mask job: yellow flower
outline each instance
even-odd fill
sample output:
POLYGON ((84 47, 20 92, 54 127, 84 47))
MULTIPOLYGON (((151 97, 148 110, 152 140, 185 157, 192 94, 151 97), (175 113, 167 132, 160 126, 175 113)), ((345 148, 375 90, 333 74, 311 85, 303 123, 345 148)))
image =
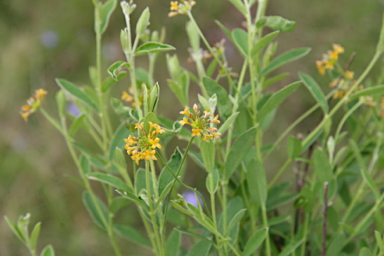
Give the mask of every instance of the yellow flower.
POLYGON ((213 124, 219 124, 220 122, 218 119, 220 115, 216 115, 213 119, 213 115, 209 109, 205 110, 203 115, 201 115, 201 112, 195 103, 193 106, 193 113, 189 112, 189 107, 185 108, 185 110, 180 112, 180 113, 185 115, 182 120, 178 121, 182 125, 189 124, 192 128, 192 132, 191 137, 199 136, 204 136, 203 140, 208 141, 213 138, 218 139, 221 134, 217 132, 216 128, 212 127, 213 124))
POLYGON ((344 74, 345 78, 350 79, 350 80, 353 79, 354 73, 355 72, 349 71, 348 70, 344 72, 346 73, 344 74))
POLYGON ((171 1, 171 5, 170 10, 173 11, 177 11, 179 9, 178 5, 178 1, 171 1))
POLYGON ((27 104, 21 106, 21 111, 19 112, 23 119, 27 122, 28 122, 28 119, 29 115, 30 115, 38 110, 40 106, 42 101, 44 101, 44 97, 48 92, 43 89, 37 89, 36 91, 35 89, 35 94, 30 97, 27 101, 27 104))
POLYGON ((344 48, 337 44, 333 44, 333 48, 334 52, 338 53, 336 54, 340 54, 344 53, 344 48))
POLYGON ((126 143, 125 148, 127 151, 128 155, 131 155, 131 159, 138 165, 140 160, 150 161, 150 159, 157 160, 155 156, 156 148, 162 148, 160 143, 160 138, 157 137, 157 135, 165 132, 165 130, 161 128, 157 123, 148 122, 149 126, 149 130, 146 131, 144 128, 144 123, 136 124, 134 128, 138 130, 138 136, 129 135, 127 139, 124 139, 125 143, 126 143))
POLYGON ((134 100, 133 96, 132 96, 125 91, 124 92, 123 90, 121 99, 127 102, 130 102, 134 100))

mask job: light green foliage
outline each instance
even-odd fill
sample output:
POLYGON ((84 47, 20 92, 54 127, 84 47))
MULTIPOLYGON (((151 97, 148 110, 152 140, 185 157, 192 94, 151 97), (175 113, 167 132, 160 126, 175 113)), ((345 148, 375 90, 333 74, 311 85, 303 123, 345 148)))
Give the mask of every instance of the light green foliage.
MULTIPOLYGON (((64 79, 56 79, 59 91, 56 96, 58 115, 51 115, 52 109, 45 110, 43 97, 54 97, 39 90, 22 108, 22 116, 40 111, 64 138, 79 177, 70 176, 79 183, 83 192, 82 201, 92 220, 104 233, 111 246, 107 255, 141 254, 161 256, 243 256, 368 255, 384 255, 382 232, 384 222, 381 214, 384 198, 382 190, 384 107, 382 77, 376 80, 367 76, 383 52, 383 32, 371 62, 361 74, 354 75, 349 69, 353 57, 345 66, 339 59, 340 54, 350 51, 336 45, 316 64, 320 74, 329 76, 330 81, 326 82, 303 72, 298 73, 299 81, 291 83, 298 79, 285 72, 280 74, 280 69, 310 53, 310 48, 299 45, 280 54, 277 41, 279 33, 294 31, 296 22, 277 16, 265 16, 267 0, 259 0, 255 16, 252 8, 256 1, 229 0, 238 11, 246 27, 229 29, 221 22, 215 21, 230 42, 210 43, 194 18, 195 1, 172 1, 170 18, 182 14, 178 22, 187 19, 185 29, 191 47, 189 51, 195 67, 192 71, 185 67, 185 58, 174 55, 158 56, 177 49, 167 42, 164 29, 151 31, 156 11, 145 6, 140 13, 131 16, 137 5, 132 1, 121 1, 125 22, 120 33, 120 40, 125 59, 103 63, 102 40, 117 4, 116 0, 94 1, 96 48, 96 65, 89 68, 89 86, 80 79, 76 84, 64 79), (315 104, 295 120, 276 121, 288 112, 300 115, 296 107, 304 103, 290 100, 298 95, 313 96, 315 104), (169 74, 167 84, 177 101, 160 97, 165 81, 158 77, 160 67, 167 67, 169 74), (239 66, 225 50, 236 48, 242 61, 239 66), (317 111, 319 121, 307 123, 304 128, 297 125, 317 111), (69 102, 81 112, 74 116, 66 112, 69 102), (130 248, 120 239, 127 239, 139 247, 130 248), (170 105, 169 114, 163 111, 163 105, 170 105), (265 26, 275 31, 266 35, 265 26)), ((41 226, 39 222, 28 232, 29 214, 15 222, 5 219, 13 233, 25 244, 32 256, 36 256, 41 226)), ((53 246, 47 245, 40 256, 54 256, 53 246)))

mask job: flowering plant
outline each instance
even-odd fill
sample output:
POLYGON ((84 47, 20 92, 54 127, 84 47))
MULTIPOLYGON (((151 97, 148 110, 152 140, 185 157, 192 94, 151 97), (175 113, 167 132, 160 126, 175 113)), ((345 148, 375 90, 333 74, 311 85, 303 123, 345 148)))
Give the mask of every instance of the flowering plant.
MULTIPOLYGON (((90 77, 93 87, 82 88, 64 79, 55 79, 60 89, 56 96, 60 119, 54 117, 41 106, 47 91, 40 89, 22 107, 20 114, 27 121, 30 115, 39 110, 64 138, 79 173, 80 183, 84 187, 83 201, 92 219, 106 233, 116 256, 123 255, 120 238, 130 240, 150 250, 151 255, 167 256, 248 255, 384 255, 382 208, 384 197, 380 180, 383 163, 383 86, 374 84, 362 85, 370 71, 384 51, 384 27, 373 59, 363 73, 354 81, 354 72, 348 70, 353 58, 342 68, 338 57, 345 52, 337 43, 316 65, 320 74, 330 77, 330 92, 326 95, 314 78, 303 72, 299 73, 299 80, 269 94, 265 89, 284 78, 284 74, 271 76, 279 67, 301 58, 309 52, 310 48, 295 48, 275 57, 277 44, 274 40, 279 33, 293 31, 295 22, 276 16, 265 16, 267 1, 259 0, 255 16, 251 12, 254 0, 229 0, 246 20, 246 30, 237 27, 231 31, 219 22, 219 26, 244 60, 239 72, 226 60, 224 40, 211 46, 196 22, 192 13, 196 1, 184 0, 171 2, 169 18, 183 13, 188 20, 186 27, 191 46, 190 53, 198 74, 193 73, 180 66, 177 55, 166 55, 166 62, 170 75, 168 86, 180 103, 181 115, 177 120, 166 119, 157 109, 162 85, 155 83, 154 70, 158 55, 176 49, 172 46, 164 43, 165 37, 156 31, 149 31, 150 12, 148 7, 141 14, 134 33, 131 28, 131 15, 136 7, 133 1, 120 2, 126 25, 119 35, 125 58, 110 65, 107 78, 103 78, 101 64, 101 39, 108 26, 109 20, 117 5, 117 0, 109 0, 104 3, 93 0, 95 10, 96 66, 90 68, 90 77), (264 139, 280 104, 301 86, 307 88, 316 101, 315 105, 282 131, 272 144, 266 144, 264 139), (184 178, 187 157, 204 170, 206 190, 202 191, 188 185, 184 178), (290 136, 284 145, 284 140, 298 124, 315 111, 321 111, 322 117, 316 126, 305 135, 290 136), (117 213, 130 211, 129 203, 136 205, 146 236, 117 218, 117 213), (286 158, 276 172, 268 166, 268 161, 278 147, 287 147, 286 158), (80 126, 86 130, 88 138, 94 142, 97 148, 82 145, 76 135, 80 126), (121 100, 110 97, 111 88, 118 83, 124 84, 128 91, 122 90, 121 100), (200 89, 197 103, 190 109, 189 88, 192 84, 200 89), (70 98, 81 112, 79 117, 71 118, 65 109, 70 98), (282 174, 294 176, 286 170, 295 170, 296 176, 295 186, 280 180, 282 174), (148 69, 138 71, 136 57, 148 56, 148 69), (104 196, 100 199, 99 192, 90 181, 95 181, 102 185, 104 196), (110 108, 121 121, 116 127, 111 120, 110 108), (195 200, 191 201, 180 194, 181 190, 193 193, 195 200), (181 234, 186 234, 193 243, 189 246, 184 246, 181 234), (264 27, 268 27, 274 31, 264 35, 264 27), (180 147, 169 142, 176 137, 180 147), (336 112, 341 114, 343 118, 335 118, 336 112)), ((12 230, 28 248, 32 256, 37 255, 36 246, 41 224, 36 225, 30 235, 28 229, 29 214, 20 218, 17 224, 6 218, 12 230)), ((53 246, 47 245, 40 255, 54 255, 53 246)))

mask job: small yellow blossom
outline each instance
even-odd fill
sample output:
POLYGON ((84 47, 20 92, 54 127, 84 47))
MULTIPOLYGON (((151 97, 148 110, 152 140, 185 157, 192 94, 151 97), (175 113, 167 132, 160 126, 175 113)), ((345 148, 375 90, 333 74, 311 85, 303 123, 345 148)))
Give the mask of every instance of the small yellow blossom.
POLYGON ((135 124, 135 129, 137 129, 139 135, 136 137, 129 135, 127 139, 123 139, 126 143, 125 148, 127 151, 128 155, 131 155, 131 159, 138 165, 140 160, 148 161, 152 159, 153 160, 157 160, 155 155, 156 151, 155 148, 162 148, 160 143, 160 139, 156 136, 165 132, 159 125, 148 121, 149 127, 147 131, 144 128, 144 124, 143 122, 139 124, 135 124))
POLYGON ((189 111, 189 107, 185 108, 185 110, 180 112, 180 113, 185 115, 182 120, 178 121, 182 125, 189 124, 192 128, 192 132, 191 137, 199 136, 198 137, 204 136, 203 140, 208 141, 213 138, 218 139, 221 134, 217 132, 216 128, 212 127, 213 124, 218 124, 221 122, 217 119, 220 117, 217 115, 213 118, 212 117, 213 115, 209 109, 205 110, 203 115, 201 115, 201 112, 196 104, 194 104, 193 109, 193 113, 189 111))
POLYGON ((345 71, 345 75, 344 73, 345 78, 352 80, 354 75, 354 72, 350 71, 346 70, 348 71, 345 71))
POLYGON ((132 96, 125 91, 124 92, 123 90, 121 99, 125 101, 126 102, 130 102, 134 100, 133 96, 132 96))
POLYGON ((321 60, 316 61, 316 66, 318 70, 318 72, 322 75, 324 75, 326 70, 333 70, 334 68, 335 63, 338 61, 338 56, 344 52, 344 50, 340 45, 334 44, 333 45, 333 51, 328 51, 328 53, 323 55, 323 59, 321 60))
POLYGON ((36 91, 35 89, 35 94, 30 97, 27 101, 27 104, 21 106, 21 111, 19 112, 23 119, 27 122, 28 122, 28 116, 37 111, 40 106, 42 101, 44 101, 44 97, 48 92, 43 89, 37 89, 36 91))
POLYGON ((335 53, 340 54, 344 53, 344 48, 337 44, 333 44, 333 46, 332 44, 334 52, 337 52, 335 53))
POLYGON ((171 1, 171 5, 170 10, 173 11, 177 11, 179 9, 178 5, 178 1, 171 1))
POLYGON ((196 3, 195 1, 191 0, 180 0, 180 4, 178 1, 171 1, 170 4, 171 4, 170 11, 172 12, 169 12, 168 16, 171 17, 175 16, 179 14, 187 14, 187 12, 189 12, 196 3))

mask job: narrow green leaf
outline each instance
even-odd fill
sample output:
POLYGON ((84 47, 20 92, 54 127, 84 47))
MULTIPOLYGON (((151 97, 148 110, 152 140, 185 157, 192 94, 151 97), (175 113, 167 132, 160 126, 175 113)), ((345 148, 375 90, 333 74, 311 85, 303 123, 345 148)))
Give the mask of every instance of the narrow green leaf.
POLYGON ((208 77, 204 77, 203 79, 203 83, 206 90, 210 98, 211 97, 215 94, 217 95, 218 102, 217 103, 218 107, 218 111, 220 115, 221 118, 226 119, 232 114, 232 104, 229 98, 227 91, 214 80, 208 77))
POLYGON ((84 120, 85 116, 83 113, 82 115, 76 118, 72 123, 70 127, 68 132, 70 137, 74 137, 77 132, 81 126, 82 127, 85 126, 84 120))
POLYGON ((130 203, 130 201, 123 197, 114 197, 109 206, 109 212, 113 214, 115 213, 126 206, 130 203))
MULTIPOLYGON (((167 167, 163 167, 163 168, 160 174, 158 184, 159 194, 161 194, 166 187, 170 182, 174 180, 174 177, 170 172, 167 167)), ((172 171, 175 174, 175 176, 180 165, 182 157, 182 155, 179 149, 177 148, 176 148, 170 159, 167 164, 167 165, 172 171)))
POLYGON ((138 47, 135 52, 135 54, 136 56, 145 54, 150 53, 164 52, 165 51, 175 50, 175 48, 173 46, 156 42, 146 42, 138 47))
POLYGON ((4 217, 8 225, 16 236, 24 243, 26 243, 26 240, 22 232, 20 232, 20 231, 16 225, 6 216, 4 217))
POLYGON ((255 232, 250 238, 247 242, 244 248, 243 256, 249 256, 253 254, 260 246, 265 239, 268 233, 268 228, 264 228, 255 232))
POLYGON ((243 15, 247 15, 246 9, 242 1, 240 0, 229 0, 243 15))
POLYGON ((206 179, 206 185, 207 189, 210 194, 214 194, 217 190, 220 178, 220 175, 218 170, 216 169, 214 169, 213 172, 209 173, 206 179))
POLYGON ((186 29, 189 41, 192 48, 194 52, 195 52, 199 51, 200 45, 200 37, 197 29, 196 28, 195 24, 190 21, 189 20, 186 24, 186 29))
POLYGON ((98 181, 102 183, 104 183, 116 188, 119 189, 127 191, 132 191, 132 189, 123 181, 117 177, 114 176, 109 174, 99 173, 89 173, 86 175, 88 179, 98 181))
POLYGON ((231 31, 226 28, 220 21, 216 20, 215 21, 215 22, 226 35, 232 42, 232 38, 231 31))
POLYGON ((178 256, 181 240, 181 236, 180 232, 176 229, 174 229, 170 235, 167 240, 166 247, 167 256, 178 256))
POLYGON ((256 25, 257 27, 266 26, 267 26, 273 29, 274 30, 280 30, 284 32, 291 32, 295 29, 296 23, 296 22, 288 20, 279 16, 265 16, 258 21, 256 25))
POLYGON ((273 32, 268 34, 264 36, 264 37, 257 41, 257 42, 253 47, 251 51, 251 56, 253 57, 258 53, 274 39, 279 33, 279 31, 275 31, 273 32))
POLYGON ((205 97, 199 94, 198 95, 198 99, 200 103, 203 107, 205 109, 210 109, 208 100, 204 98, 205 97))
POLYGON ((144 131, 149 132, 150 128, 150 126, 149 122, 153 123, 154 124, 158 124, 159 122, 157 116, 152 112, 148 112, 144 119, 144 131))
POLYGON ((375 236, 376 242, 379 247, 381 252, 384 252, 384 244, 381 234, 377 231, 375 229, 375 236))
POLYGON ((230 221, 227 229, 230 231, 238 224, 243 217, 245 213, 248 210, 246 209, 241 209, 230 221))
POLYGON ((242 29, 237 28, 232 31, 232 37, 236 46, 243 55, 244 56, 248 56, 249 52, 248 45, 248 36, 247 32, 242 29))
POLYGON ((126 143, 125 143, 124 139, 128 137, 132 132, 126 128, 124 123, 122 123, 116 130, 110 142, 109 153, 108 151, 109 156, 109 160, 112 161, 114 157, 114 153, 116 149, 118 149, 123 150, 126 143))
POLYGON ((159 85, 156 81, 156 83, 152 88, 149 95, 149 100, 148 104, 149 104, 148 108, 149 112, 155 112, 159 99, 160 91, 159 85))
POLYGON ((317 83, 312 77, 305 73, 301 72, 299 72, 299 76, 300 78, 303 82, 312 95, 320 105, 325 113, 328 113, 329 109, 327 101, 323 92, 320 87, 317 83))
POLYGON ((127 239, 140 245, 150 248, 152 248, 150 242, 142 235, 139 232, 132 228, 128 226, 115 224, 113 226, 113 231, 117 234, 123 238, 127 239))
POLYGON ((72 95, 74 97, 80 100, 92 108, 97 112, 99 112, 99 108, 97 104, 93 101, 94 100, 83 91, 79 89, 76 85, 66 80, 62 79, 55 79, 56 83, 64 90, 68 93, 72 95))
POLYGON ((355 92, 350 96, 349 97, 351 100, 356 99, 362 96, 373 96, 380 95, 384 93, 384 85, 380 85, 372 87, 371 87, 360 90, 359 90, 355 92))
POLYGON ((251 148, 256 136, 256 128, 251 128, 238 137, 238 138, 233 144, 225 162, 224 169, 224 176, 227 181, 235 171, 238 166, 244 158, 247 153, 250 149, 251 148))
POLYGON ((234 113, 229 117, 228 118, 220 127, 218 130, 218 131, 220 134, 224 134, 230 127, 235 121, 237 117, 240 112, 236 112, 234 113))
POLYGON ((344 234, 340 234, 332 241, 328 247, 326 252, 326 256, 332 256, 339 255, 344 246, 344 243, 346 239, 344 234))
POLYGON ((193 236, 201 240, 203 240, 214 245, 214 243, 206 237, 196 233, 191 232, 191 231, 180 228, 179 229, 178 227, 174 229, 177 230, 180 232, 188 235, 193 236))
POLYGON ((103 4, 101 8, 101 21, 100 30, 100 34, 103 34, 105 31, 108 25, 110 18, 111 15, 115 9, 117 4, 117 0, 109 0, 103 4))
POLYGON ((82 154, 80 158, 80 160, 81 170, 83 174, 88 174, 90 171, 90 164, 88 158, 86 157, 82 154))
POLYGON ((297 157, 299 156, 302 151, 302 147, 301 140, 294 136, 290 136, 288 139, 288 143, 287 148, 288 155, 291 160, 293 160, 297 157))
POLYGON ((247 178, 248 188, 250 193, 251 199, 255 202, 260 206, 265 205, 267 200, 267 195, 268 193, 266 175, 265 170, 262 164, 257 160, 253 158, 249 164, 248 163, 246 177, 247 178))
POLYGON ((209 251, 211 247, 211 243, 208 242, 204 240, 201 240, 193 246, 191 250, 188 252, 186 256, 208 256, 209 251))
POLYGON ((34 229, 32 231, 29 240, 30 238, 30 248, 33 250, 37 249, 36 248, 37 242, 39 235, 41 227, 41 223, 39 221, 34 227, 34 229))
POLYGON ((55 253, 53 248, 52 245, 47 245, 42 251, 40 255, 41 256, 55 256, 55 253))
POLYGON ((258 116, 257 115, 258 120, 263 120, 264 117, 269 113, 276 108, 291 94, 301 85, 301 81, 290 84, 272 95, 259 111, 258 116))
MULTIPOLYGON (((142 208, 147 211, 149 211, 149 207, 148 206, 144 200, 138 197, 132 193, 128 191, 120 190, 119 189, 115 191, 117 192, 125 198, 126 198, 131 201, 138 205, 142 208)), ((142 170, 144 169, 140 169, 138 170, 142 170)))
MULTIPOLYGON (((107 230, 97 209, 97 207, 93 201, 91 195, 87 191, 83 193, 82 200, 88 212, 93 220, 98 226, 104 230, 107 230)), ((107 223, 109 223, 109 215, 107 210, 104 204, 101 200, 96 197, 96 200, 99 207, 107 223)))
MULTIPOLYGON (((279 255, 280 256, 287 256, 289 255, 299 247, 303 242, 303 240, 299 240, 301 241, 293 241, 288 244, 279 255)), ((336 253, 335 255, 337 255, 336 253)))
POLYGON ((322 149, 318 148, 316 148, 313 154, 313 158, 315 170, 318 177, 321 183, 328 182, 332 181, 333 175, 332 168, 327 155, 322 149))
POLYGON ((61 116, 65 116, 67 111, 66 110, 67 103, 65 95, 62 89, 56 93, 56 102, 58 107, 59 115, 61 116))
POLYGON ((211 173, 213 171, 215 162, 215 145, 213 141, 214 140, 212 140, 208 142, 202 140, 200 144, 200 150, 205 167, 206 171, 209 173, 211 173))
POLYGON ((266 80, 263 84, 263 89, 267 88, 267 87, 276 82, 288 76, 290 74, 287 72, 285 73, 283 73, 270 78, 266 80))
POLYGON ((144 32, 147 27, 149 23, 150 15, 149 9, 150 8, 146 7, 141 14, 140 17, 137 22, 136 27, 136 36, 138 36, 140 37, 143 32, 144 32))
POLYGON ((300 58, 308 54, 310 50, 310 48, 296 48, 298 49, 293 49, 286 52, 280 55, 274 59, 263 69, 259 75, 260 77, 268 74, 274 70, 282 66, 283 65, 300 58))
POLYGON ((117 61, 111 65, 108 69, 108 73, 112 78, 113 80, 118 81, 120 77, 118 76, 122 73, 126 73, 130 66, 127 62, 123 61, 117 61))

